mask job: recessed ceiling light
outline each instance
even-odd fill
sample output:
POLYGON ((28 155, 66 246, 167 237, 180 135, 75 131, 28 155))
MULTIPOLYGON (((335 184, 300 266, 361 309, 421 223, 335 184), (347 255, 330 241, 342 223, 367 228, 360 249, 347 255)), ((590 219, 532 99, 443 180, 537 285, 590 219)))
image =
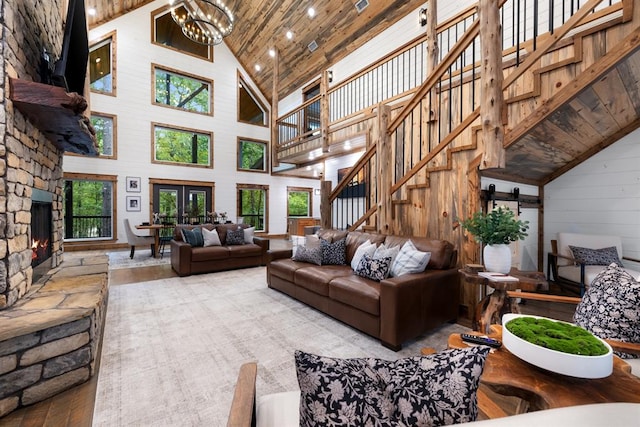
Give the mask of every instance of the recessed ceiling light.
POLYGON ((286 35, 287 39, 291 40, 293 38, 293 34, 292 31, 288 30, 290 31, 287 31, 286 35))
POLYGON ((315 16, 315 9, 313 7, 309 7, 308 10, 308 16, 312 18, 315 16))
POLYGON ((258 64, 255 65, 255 70, 259 72, 260 70, 261 72, 261 66, 258 64))
POLYGON ((274 58, 276 54, 275 50, 273 49, 269 49, 268 54, 269 52, 270 57, 274 58))
POLYGON ((87 12, 90 16, 95 16, 97 12, 96 8, 94 7, 90 7, 87 12))

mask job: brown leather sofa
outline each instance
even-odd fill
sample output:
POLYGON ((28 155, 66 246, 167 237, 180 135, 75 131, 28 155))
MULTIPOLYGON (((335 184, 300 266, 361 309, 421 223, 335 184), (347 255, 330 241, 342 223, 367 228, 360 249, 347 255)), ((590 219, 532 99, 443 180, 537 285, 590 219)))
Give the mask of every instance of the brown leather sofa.
POLYGON ((239 227, 244 229, 251 226, 247 224, 205 224, 201 225, 177 225, 174 232, 173 238, 170 242, 171 252, 171 265, 179 276, 187 276, 192 274, 207 273, 240 268, 254 267, 266 264, 269 240, 254 236, 253 243, 240 245, 226 245, 226 236, 227 230, 233 230, 239 227), (195 227, 204 227, 210 230, 217 229, 222 246, 193 247, 182 239, 181 228, 193 229, 195 227))
POLYGON ((401 349, 403 342, 414 339, 446 322, 452 322, 457 319, 459 302, 459 280, 457 268, 457 252, 450 242, 420 237, 404 237, 358 232, 342 232, 334 230, 319 230, 320 237, 333 242, 338 240, 346 235, 346 253, 347 265, 318 265, 291 260, 291 250, 269 251, 269 261, 267 265, 267 281, 270 288, 276 289, 380 340, 383 345, 397 351, 401 349), (410 238, 418 250, 431 252, 431 258, 424 272, 389 278, 377 282, 356 275, 349 265, 358 246, 368 240, 378 244, 383 243, 387 246, 402 246, 410 238))

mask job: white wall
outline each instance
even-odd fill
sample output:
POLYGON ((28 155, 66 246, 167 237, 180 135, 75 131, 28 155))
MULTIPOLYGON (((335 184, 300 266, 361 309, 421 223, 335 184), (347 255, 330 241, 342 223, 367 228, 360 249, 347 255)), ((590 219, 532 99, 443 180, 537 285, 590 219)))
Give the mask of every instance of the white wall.
MULTIPOLYGON (((241 71, 246 82, 252 85, 255 93, 260 93, 225 44, 214 47, 214 63, 151 44, 151 11, 166 5, 166 0, 157 0, 91 31, 89 37, 91 42, 116 29, 116 73, 117 97, 91 93, 91 110, 117 115, 117 160, 70 156, 64 158, 64 172, 118 175, 117 194, 118 241, 126 242, 121 220, 128 217, 134 224, 150 219, 149 202, 150 198, 148 180, 154 178, 215 182, 215 211, 228 211, 231 220, 236 220, 236 183, 269 185, 269 234, 286 234, 286 187, 291 186, 319 188, 319 180, 277 177, 262 173, 236 172, 236 149, 238 136, 270 141, 270 128, 237 122, 237 70, 241 71), (213 169, 163 165, 151 163, 152 122, 156 122, 213 132, 214 140, 213 169), (153 63, 213 80, 214 112, 213 117, 152 105, 151 100, 152 86, 151 67, 153 63), (142 212, 125 212, 125 199, 126 195, 141 195, 142 212), (142 193, 127 193, 125 189, 125 176, 141 177, 142 193)), ((313 216, 319 217, 319 197, 315 195, 313 216)), ((261 94, 264 105, 269 105, 261 94)))
MULTIPOLYGON (((623 254, 636 259, 640 258, 640 129, 623 138, 599 153, 545 186, 544 193, 544 234, 545 256, 550 250, 550 239, 556 239, 558 231, 593 234, 605 234, 621 236, 622 240, 623 254)), ((640 263, 624 261, 625 266, 640 270, 640 263)))

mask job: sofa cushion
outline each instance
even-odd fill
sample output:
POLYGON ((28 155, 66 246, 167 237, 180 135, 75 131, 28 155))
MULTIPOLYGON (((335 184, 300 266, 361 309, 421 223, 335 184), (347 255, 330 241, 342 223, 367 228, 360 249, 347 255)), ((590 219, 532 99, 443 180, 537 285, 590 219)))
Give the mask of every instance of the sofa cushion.
POLYGON ((240 258, 247 257, 262 256, 262 250, 260 246, 256 244, 243 244, 241 245, 235 245, 227 246, 229 253, 229 258, 240 258))
POLYGON ((295 271, 301 268, 309 267, 309 264, 301 262, 297 262, 290 258, 285 258, 270 262, 268 266, 268 274, 278 277, 294 284, 295 277, 294 279, 295 271))
POLYGON ((305 264, 306 267, 297 269, 294 274, 294 282, 296 285, 309 290, 315 293, 325 296, 329 296, 329 282, 335 278, 352 274, 350 267, 346 266, 330 265, 316 266, 308 264, 305 264))
POLYGON ((204 241, 201 229, 199 226, 190 230, 188 229, 183 229, 182 232, 183 240, 193 247, 201 247, 204 245, 204 241))
POLYGON ((355 272, 356 275, 378 282, 385 279, 388 275, 392 260, 392 257, 388 257, 374 258, 368 255, 364 255, 361 260, 355 272))
POLYGON ((379 316, 380 312, 380 283, 353 274, 352 275, 334 278, 329 284, 329 296, 331 300, 337 301, 375 316, 379 316))
POLYGON ((346 265, 346 254, 345 249, 346 239, 342 239, 332 243, 326 240, 321 239, 320 244, 322 252, 322 265, 346 265))
POLYGON ((322 264, 322 251, 321 247, 308 247, 300 245, 296 247, 296 251, 293 257, 293 260, 296 261, 320 265, 322 264))
POLYGON ((245 244, 244 230, 240 228, 239 228, 235 230, 227 230, 226 239, 225 244, 230 246, 233 245, 241 245, 245 244))
MULTIPOLYGON (((613 262, 601 272, 593 281, 577 307, 574 316, 575 323, 583 327, 603 339, 607 338, 630 342, 640 342, 640 283, 633 278, 629 273, 613 262)), ((630 355, 622 354, 623 357, 631 357, 630 355)))
POLYGON ((376 245, 369 240, 361 244, 356 250, 352 258, 350 263, 351 267, 354 271, 358 268, 360 261, 364 255, 372 256, 376 249, 376 245))
POLYGON ((347 237, 348 233, 347 231, 328 229, 320 229, 316 234, 322 239, 326 240, 331 243, 342 239, 347 237))
POLYGON ((608 265, 612 263, 616 263, 619 265, 623 265, 619 258, 617 250, 615 246, 608 247, 599 249, 595 249, 580 247, 569 245, 571 251, 574 259, 587 265, 608 265))
POLYGON ((221 246, 221 242, 217 232, 215 229, 211 230, 209 230, 206 228, 202 228, 202 233, 205 247, 210 246, 221 246))
POLYGON ((224 260, 229 258, 229 249, 224 246, 210 246, 208 247, 196 247, 192 248, 191 259, 192 262, 204 262, 213 261, 224 260))
POLYGON ((318 356, 300 351, 295 352, 296 371, 301 392, 300 403, 300 426, 347 425, 378 426, 407 425, 446 425, 476 420, 477 414, 477 388, 489 349, 486 345, 468 348, 448 350, 428 356, 407 358, 390 361, 370 358, 354 359, 342 359, 318 356))
POLYGON ((397 277, 406 274, 415 273, 419 273, 425 270, 431 256, 431 252, 426 252, 418 251, 411 240, 407 240, 400 250, 393 263, 390 270, 390 277, 397 277))

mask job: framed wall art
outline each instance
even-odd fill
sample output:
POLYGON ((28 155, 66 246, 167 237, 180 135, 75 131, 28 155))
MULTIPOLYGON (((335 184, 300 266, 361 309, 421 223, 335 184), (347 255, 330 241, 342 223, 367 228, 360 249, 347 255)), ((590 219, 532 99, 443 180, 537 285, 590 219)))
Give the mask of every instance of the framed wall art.
POLYGON ((129 192, 141 192, 141 178, 139 177, 126 177, 126 191, 129 192))
POLYGON ((137 212, 141 211, 141 197, 139 196, 126 196, 126 210, 130 212, 137 212))

